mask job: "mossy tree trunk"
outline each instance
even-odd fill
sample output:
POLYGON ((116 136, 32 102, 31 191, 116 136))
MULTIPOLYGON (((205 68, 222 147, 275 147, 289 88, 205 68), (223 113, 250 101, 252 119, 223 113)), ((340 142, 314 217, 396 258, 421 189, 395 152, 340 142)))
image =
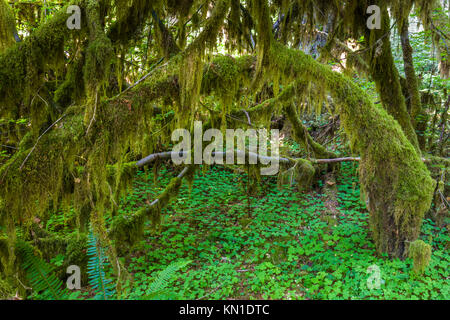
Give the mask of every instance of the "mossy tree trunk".
POLYGON ((421 150, 425 150, 425 131, 419 131, 419 128, 423 128, 423 122, 426 123, 427 115, 423 111, 421 103, 421 96, 419 90, 419 82, 414 68, 412 52, 413 52, 409 37, 409 25, 408 18, 405 18, 400 27, 399 25, 403 57, 406 79, 406 84, 410 106, 410 115, 413 127, 416 130, 419 146, 421 150))
POLYGON ((385 6, 381 13, 381 17, 382 21, 380 29, 366 29, 366 40, 369 47, 368 62, 371 76, 374 80, 383 105, 387 112, 395 118, 399 123, 408 139, 418 152, 419 148, 417 137, 412 124, 410 115, 408 113, 400 82, 399 73, 395 65, 391 50, 390 33, 390 21, 388 11, 385 6))

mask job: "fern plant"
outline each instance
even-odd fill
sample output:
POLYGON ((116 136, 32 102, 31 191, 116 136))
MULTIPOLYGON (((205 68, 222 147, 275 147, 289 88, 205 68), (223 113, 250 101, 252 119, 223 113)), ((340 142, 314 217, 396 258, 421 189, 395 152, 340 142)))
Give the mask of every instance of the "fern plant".
POLYGON ((88 237, 88 245, 87 254, 89 257, 87 268, 89 283, 95 291, 95 295, 94 299, 101 300, 107 300, 114 296, 115 292, 114 286, 111 280, 106 278, 105 269, 108 263, 104 250, 99 241, 91 231, 88 237))
POLYGON ((51 268, 47 263, 34 253, 34 249, 30 245, 20 240, 17 245, 18 249, 23 259, 22 266, 26 273, 26 277, 30 283, 34 293, 38 294, 42 293, 45 298, 56 300, 68 299, 68 293, 61 280, 53 273, 51 268))
POLYGON ((156 300, 163 299, 167 298, 167 294, 168 292, 167 288, 169 284, 169 282, 177 271, 181 269, 192 261, 179 261, 171 264, 159 273, 155 280, 150 284, 146 292, 146 295, 141 298, 144 300, 156 300))

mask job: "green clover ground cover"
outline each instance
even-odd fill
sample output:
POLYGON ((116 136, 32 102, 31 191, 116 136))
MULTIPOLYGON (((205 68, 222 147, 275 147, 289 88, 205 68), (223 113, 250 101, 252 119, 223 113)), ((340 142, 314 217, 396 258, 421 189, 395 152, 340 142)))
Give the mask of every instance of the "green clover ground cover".
MULTIPOLYGON (((180 260, 193 260, 170 282, 171 294, 166 298, 208 299, 450 299, 450 291, 448 267, 450 258, 448 250, 450 237, 447 230, 437 228, 431 220, 426 220, 423 227, 422 240, 433 244, 432 261, 424 275, 417 277, 411 273, 412 261, 391 260, 377 255, 368 230, 368 213, 361 201, 355 165, 343 164, 337 181, 339 213, 334 219, 323 204, 325 196, 316 192, 301 194, 290 188, 278 189, 274 179, 264 178, 258 194, 248 197, 246 191, 247 177, 218 168, 197 173, 190 193, 186 184, 181 191, 179 197, 166 208, 161 225, 156 227, 148 226, 145 239, 133 249, 132 258, 126 261, 130 272, 134 274, 135 282, 127 297, 137 299, 145 295, 149 284, 159 272, 172 262, 180 260), (378 265, 380 272, 380 288, 368 289, 367 280, 371 274, 367 268, 372 265, 378 265)), ((168 173, 163 167, 155 185, 152 173, 139 172, 134 190, 123 202, 122 212, 131 212, 161 191, 174 173, 168 173)))

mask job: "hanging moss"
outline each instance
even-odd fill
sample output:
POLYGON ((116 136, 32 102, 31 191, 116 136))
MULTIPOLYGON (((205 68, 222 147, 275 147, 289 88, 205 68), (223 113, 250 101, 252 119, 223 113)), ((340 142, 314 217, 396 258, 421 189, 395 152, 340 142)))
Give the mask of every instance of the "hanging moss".
MULTIPOLYGON (((155 28, 155 37, 159 45, 158 48, 161 55, 168 59, 177 54, 180 53, 180 48, 184 48, 186 39, 185 38, 186 35, 184 34, 179 37, 179 45, 177 45, 171 32, 167 28, 164 23, 159 17, 158 13, 154 10, 152 10, 153 21, 155 28)), ((184 33, 185 31, 184 19, 182 18, 178 20, 180 27, 180 33, 184 33)))
POLYGON ((29 133, 21 142, 19 149, 9 161, 0 168, 0 177, 2 177, 2 187, 0 191, 0 198, 8 204, 7 211, 8 217, 18 223, 23 223, 44 213, 51 200, 57 205, 60 196, 63 197, 62 192, 65 181, 65 172, 71 172, 74 166, 74 158, 80 147, 80 134, 82 130, 81 116, 69 115, 51 130, 42 136, 37 143, 29 133))
POLYGON ((102 18, 100 1, 88 1, 86 12, 86 16, 89 29, 89 44, 86 50, 86 59, 83 70, 84 77, 88 98, 88 107, 85 112, 85 124, 88 126, 94 121, 99 103, 99 90, 101 86, 105 85, 108 78, 114 52, 111 41, 106 35, 103 28, 104 22, 102 18))
POLYGON ((410 244, 409 249, 409 257, 413 259, 413 272, 417 275, 422 275, 428 266, 430 262, 431 258, 431 253, 432 249, 430 245, 421 240, 416 240, 410 244))
POLYGON ((205 26, 199 35, 186 49, 182 54, 181 67, 179 71, 178 79, 180 87, 180 110, 177 111, 179 125, 183 127, 187 124, 186 120, 191 118, 195 111, 200 93, 203 73, 203 62, 206 49, 215 47, 217 42, 217 35, 224 22, 225 15, 229 7, 227 1, 220 0, 216 4, 212 13, 205 26))
POLYGON ((84 54, 80 54, 80 56, 76 57, 74 62, 68 68, 67 74, 64 81, 59 85, 54 94, 54 98, 55 102, 62 107, 66 107, 75 102, 76 103, 80 104, 84 98, 85 90, 85 85, 83 73, 83 67, 85 63, 85 58, 84 54))
POLYGON ((0 275, 0 299, 3 300, 10 299, 14 296, 16 292, 14 289, 7 280, 3 279, 2 275, 1 277, 0 275))
POLYGON ((4 51, 10 47, 14 45, 15 41, 14 34, 16 33, 15 26, 15 18, 9 6, 5 0, 0 0, 0 55, 4 51))
POLYGON ((436 57, 439 62, 439 68, 440 74, 443 79, 448 79, 450 75, 450 50, 448 44, 448 36, 450 33, 450 29, 449 18, 445 11, 441 6, 441 2, 438 0, 416 0, 416 7, 425 29, 431 32, 434 45, 436 49, 436 57))
POLYGON ((118 44, 127 46, 130 41, 137 38, 142 32, 145 23, 149 16, 151 9, 157 7, 159 1, 135 0, 131 1, 127 0, 116 0, 117 20, 113 23, 108 31, 108 38, 111 39, 112 43, 116 45, 118 44))
MULTIPOLYGON (((23 101, 26 107, 43 83, 45 72, 52 66, 56 68, 61 65, 64 55, 64 43, 71 33, 65 24, 69 16, 66 12, 66 7, 57 12, 51 20, 40 27, 22 42, 17 45, 0 56, 0 103, 3 116, 14 107, 23 101)), ((76 30, 73 34, 77 34, 76 30)))
POLYGON ((310 135, 307 130, 300 121, 297 115, 297 113, 292 103, 287 103, 284 108, 285 113, 290 121, 293 127, 293 131, 294 137, 296 142, 300 143, 307 151, 312 153, 313 157, 317 159, 325 159, 334 158, 337 156, 332 152, 328 151, 325 147, 314 141, 310 135))

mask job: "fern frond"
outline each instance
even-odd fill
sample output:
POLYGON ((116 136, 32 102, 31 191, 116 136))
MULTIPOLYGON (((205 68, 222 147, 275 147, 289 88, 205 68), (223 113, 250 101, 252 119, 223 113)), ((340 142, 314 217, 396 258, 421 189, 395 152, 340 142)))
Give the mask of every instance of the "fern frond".
POLYGON ((87 271, 89 279, 89 283, 92 287, 96 294, 94 299, 103 300, 108 300, 115 294, 115 290, 111 280, 106 278, 105 269, 108 263, 104 250, 101 246, 100 242, 94 235, 91 230, 88 237, 88 244, 87 255, 89 256, 89 260, 87 266, 87 271))
POLYGON ((181 269, 192 261, 179 261, 171 264, 159 273, 155 280, 151 283, 146 292, 146 295, 142 298, 146 300, 152 300, 150 299, 156 300, 160 296, 164 294, 169 284, 169 282, 177 271, 181 269))
POLYGON ((22 241, 18 241, 17 247, 23 258, 22 266, 31 285, 34 292, 48 294, 50 299, 59 300, 67 299, 68 295, 66 288, 64 288, 63 282, 53 273, 50 266, 43 260, 34 253, 32 246, 22 241))

